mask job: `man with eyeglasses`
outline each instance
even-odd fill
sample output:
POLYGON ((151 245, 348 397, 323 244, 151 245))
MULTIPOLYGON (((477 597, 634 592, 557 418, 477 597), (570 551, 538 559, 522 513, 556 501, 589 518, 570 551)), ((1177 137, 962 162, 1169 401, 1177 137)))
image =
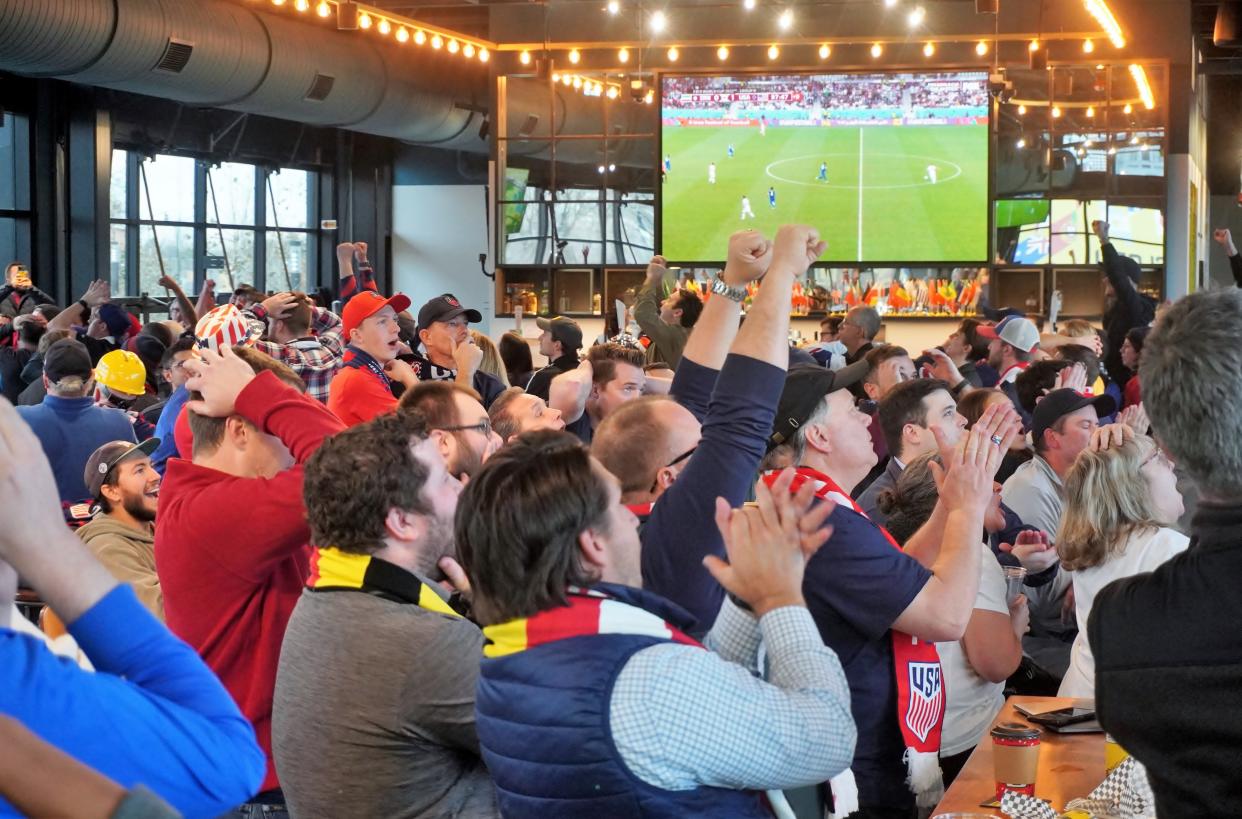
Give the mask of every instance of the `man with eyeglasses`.
POLYGON ((846 348, 846 364, 852 364, 860 360, 874 348, 873 340, 879 331, 881 322, 878 312, 870 306, 857 306, 849 310, 839 326, 837 338, 846 348))
POLYGON ((416 411, 426 419, 430 437, 441 455, 450 474, 459 479, 475 476, 489 457, 503 445, 502 439, 493 429, 488 415, 474 390, 454 382, 432 381, 420 383, 403 395, 399 405, 401 411, 416 411))

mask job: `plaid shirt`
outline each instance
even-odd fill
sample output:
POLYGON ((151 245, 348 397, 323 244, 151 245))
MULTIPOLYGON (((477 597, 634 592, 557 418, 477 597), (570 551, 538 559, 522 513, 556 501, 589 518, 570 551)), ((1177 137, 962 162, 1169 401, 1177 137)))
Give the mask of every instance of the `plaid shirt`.
MULTIPOLYGON (((256 342, 253 348, 287 365, 303 379, 307 387, 307 395, 326 405, 329 395, 329 384, 341 365, 345 346, 342 321, 337 315, 323 308, 316 307, 314 312, 311 329, 316 338, 303 338, 285 345, 263 339, 256 342)), ((243 311, 252 325, 258 324, 265 332, 267 327, 267 312, 259 303, 243 311)))

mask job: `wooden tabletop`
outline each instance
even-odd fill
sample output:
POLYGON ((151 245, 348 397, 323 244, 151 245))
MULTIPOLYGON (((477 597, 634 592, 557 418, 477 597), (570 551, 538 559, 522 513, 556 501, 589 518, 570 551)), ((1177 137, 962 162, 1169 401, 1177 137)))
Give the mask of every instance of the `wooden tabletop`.
MULTIPOLYGON (((1100 732, 1077 734, 1058 734, 1043 728, 1035 790, 1036 796, 1051 801, 1053 809, 1061 812, 1069 800, 1087 795, 1104 780, 1105 772, 1104 734, 1100 732)), ((999 809, 986 809, 979 806, 995 797, 995 784, 991 739, 986 734, 932 815, 959 812, 1003 816, 999 809)), ((1013 722, 1032 725, 1013 709, 1018 702, 1033 711, 1040 712, 1073 706, 1073 699, 1052 697, 1011 697, 994 723, 1013 722)))

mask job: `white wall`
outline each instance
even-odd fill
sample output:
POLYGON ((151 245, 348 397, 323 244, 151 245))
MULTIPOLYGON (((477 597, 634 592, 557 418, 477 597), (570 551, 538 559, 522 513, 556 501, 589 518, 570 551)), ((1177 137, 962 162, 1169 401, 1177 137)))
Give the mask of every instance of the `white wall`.
MULTIPOLYGON (((479 310, 484 318, 479 330, 490 335, 494 312, 494 284, 480 272, 478 253, 488 253, 490 271, 493 257, 488 248, 486 188, 482 185, 394 185, 393 190, 393 290, 405 293, 412 301, 411 312, 416 315, 420 306, 428 300, 445 292, 453 293, 464 306, 479 310)), ((531 320, 527 331, 537 333, 531 320)))

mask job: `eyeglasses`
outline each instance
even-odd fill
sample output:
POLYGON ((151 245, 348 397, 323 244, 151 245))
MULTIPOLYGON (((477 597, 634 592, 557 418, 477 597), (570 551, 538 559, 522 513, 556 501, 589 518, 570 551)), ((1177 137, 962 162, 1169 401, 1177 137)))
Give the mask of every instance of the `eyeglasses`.
POLYGON ((1141 463, 1140 468, 1144 467, 1153 461, 1171 470, 1175 469, 1175 464, 1161 449, 1157 448, 1141 463))
POLYGON ((467 425, 458 425, 439 427, 433 429, 446 432, 453 432, 473 430, 478 432, 486 437, 491 435, 492 429, 492 425, 489 418, 482 418, 478 423, 467 425))
MULTIPOLYGON (((670 468, 686 460, 692 456, 697 449, 697 445, 678 456, 662 468, 670 468)), ((653 481, 649 491, 653 493, 656 491, 658 484, 658 472, 656 477, 653 481)))

